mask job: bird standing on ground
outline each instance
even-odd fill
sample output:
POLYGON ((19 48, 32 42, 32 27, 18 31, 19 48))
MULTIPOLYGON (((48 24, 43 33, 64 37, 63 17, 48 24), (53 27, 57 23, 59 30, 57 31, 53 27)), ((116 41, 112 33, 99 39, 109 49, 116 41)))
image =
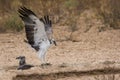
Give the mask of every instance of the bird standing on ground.
POLYGON ((20 7, 18 10, 20 18, 22 19, 25 25, 25 29, 26 35, 28 42, 31 46, 33 48, 38 52, 38 55, 42 62, 42 65, 48 64, 47 62, 46 64, 45 58, 46 52, 50 46, 51 44, 55 44, 56 46, 56 41, 54 39, 52 35, 53 33, 52 28, 52 24, 51 20, 50 20, 48 15, 44 16, 44 17, 39 19, 35 13, 29 9, 28 9, 25 7, 20 7))
POLYGON ((19 59, 19 65, 17 69, 20 70, 30 69, 31 67, 35 67, 34 66, 27 64, 26 63, 25 56, 20 56, 15 59, 19 59))

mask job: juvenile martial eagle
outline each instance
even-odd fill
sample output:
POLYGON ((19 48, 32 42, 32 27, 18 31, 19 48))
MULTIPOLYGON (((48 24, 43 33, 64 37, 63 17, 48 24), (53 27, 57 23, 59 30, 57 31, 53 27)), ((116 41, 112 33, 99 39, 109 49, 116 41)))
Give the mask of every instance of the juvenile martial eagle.
POLYGON ((52 28, 52 24, 51 20, 50 20, 48 15, 44 16, 44 17, 39 19, 35 13, 29 9, 28 9, 25 7, 20 7, 18 10, 20 18, 22 19, 25 25, 25 29, 26 35, 28 42, 31 46, 33 48, 38 52, 38 55, 42 62, 42 64, 46 64, 45 59, 46 52, 50 46, 51 44, 55 44, 56 46, 56 43, 52 35, 53 33, 52 28))

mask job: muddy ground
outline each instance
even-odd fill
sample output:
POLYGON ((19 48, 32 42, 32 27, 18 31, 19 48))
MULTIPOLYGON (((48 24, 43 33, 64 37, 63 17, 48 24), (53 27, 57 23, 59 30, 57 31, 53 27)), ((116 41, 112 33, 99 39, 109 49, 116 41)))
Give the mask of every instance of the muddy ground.
POLYGON ((120 71, 120 30, 111 30, 109 31, 101 32, 94 37, 94 39, 85 39, 78 42, 64 41, 60 42, 60 41, 57 42, 58 46, 52 46, 47 53, 46 60, 47 58, 47 62, 51 63, 53 65, 45 67, 44 68, 40 66, 41 62, 39 58, 37 57, 38 55, 35 51, 35 50, 31 48, 28 44, 24 42, 25 37, 24 34, 20 33, 8 33, 0 34, 0 80, 120 80, 120 75, 119 77, 120 71), (27 60, 27 63, 36 66, 32 68, 27 70, 17 70, 18 62, 15 58, 19 56, 22 55, 26 56, 27 60))

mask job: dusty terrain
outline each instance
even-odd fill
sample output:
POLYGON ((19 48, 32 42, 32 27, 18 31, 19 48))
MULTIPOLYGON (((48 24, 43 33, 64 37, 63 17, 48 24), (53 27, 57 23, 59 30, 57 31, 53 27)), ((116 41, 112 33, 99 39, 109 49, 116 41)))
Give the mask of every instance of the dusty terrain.
POLYGON ((54 1, 46 0, 10 0, 0 0, 0 55, 0 80, 120 80, 120 18, 119 20, 120 11, 119 6, 120 8, 120 0, 63 0, 52 0, 54 1), (17 9, 18 11, 19 6, 25 6, 31 9, 37 15, 40 17, 44 15, 49 13, 50 16, 53 23, 52 28, 53 28, 54 36, 57 41, 57 46, 53 46, 48 50, 46 58, 48 62, 52 64, 51 66, 42 67, 40 59, 37 57, 38 55, 35 50, 31 48, 28 44, 24 42, 25 38, 25 33, 22 28, 23 27, 20 19, 16 13, 17 9), (26 70, 17 70, 18 64, 18 60, 16 60, 16 57, 21 56, 21 55, 26 57, 28 59, 26 59, 28 64, 34 65, 34 67, 30 69, 26 70), (18 33, 5 33, 11 31, 12 29, 13 32, 18 31, 22 31, 18 33))
POLYGON ((92 35, 95 37, 90 36, 84 37, 82 41, 76 42, 67 41, 57 42, 58 46, 52 46, 47 53, 47 58, 46 56, 47 61, 51 63, 52 65, 44 68, 40 67, 41 62, 37 56, 37 54, 28 44, 24 42, 25 37, 24 34, 20 33, 14 34, 12 33, 0 34, 0 80, 104 80, 102 79, 106 80, 106 78, 115 78, 118 80, 119 80, 119 76, 120 68, 119 69, 120 63, 120 30, 110 30, 102 32, 92 35), (22 70, 17 70, 18 62, 15 58, 21 55, 22 55, 26 56, 27 60, 27 64, 28 63, 33 65, 36 66, 28 70, 20 71, 22 70), (107 75, 102 75, 105 74, 107 75))

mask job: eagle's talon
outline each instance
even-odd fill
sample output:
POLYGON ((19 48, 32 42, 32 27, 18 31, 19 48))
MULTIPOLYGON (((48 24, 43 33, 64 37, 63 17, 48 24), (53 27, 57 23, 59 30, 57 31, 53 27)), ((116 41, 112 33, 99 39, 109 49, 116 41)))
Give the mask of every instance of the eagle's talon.
POLYGON ((41 64, 41 66, 51 66, 53 64, 49 63, 45 63, 41 64))

